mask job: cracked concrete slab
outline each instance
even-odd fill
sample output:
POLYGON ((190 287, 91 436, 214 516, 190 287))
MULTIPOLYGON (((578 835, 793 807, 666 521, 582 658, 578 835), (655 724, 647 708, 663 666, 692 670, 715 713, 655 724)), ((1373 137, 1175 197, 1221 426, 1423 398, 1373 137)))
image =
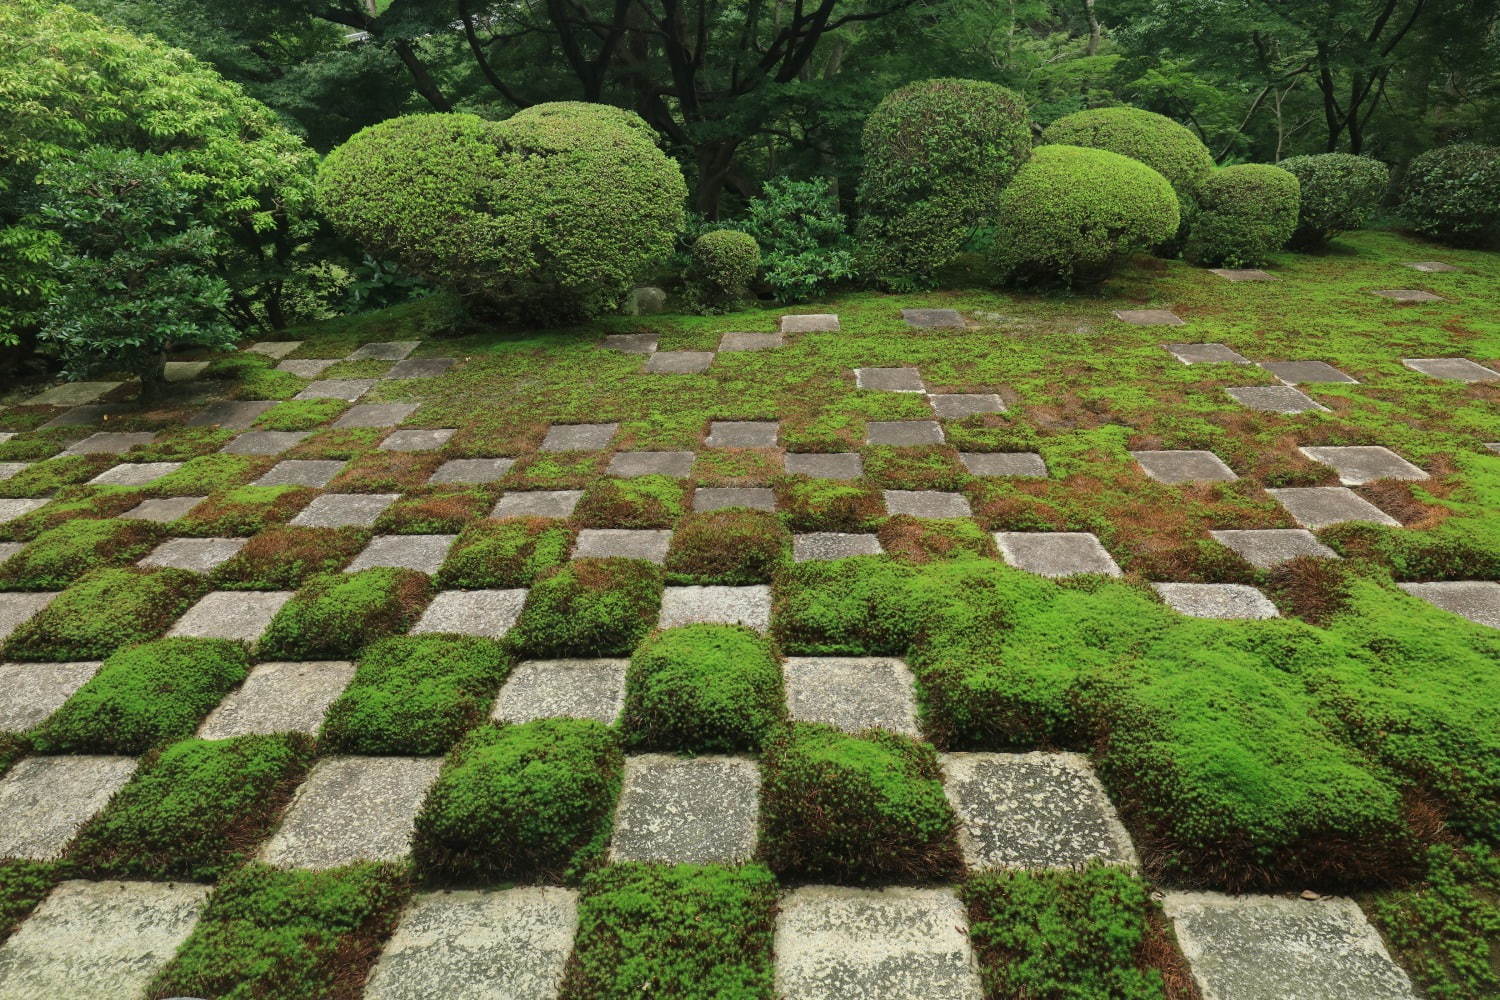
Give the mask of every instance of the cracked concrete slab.
POLYGON ((759 769, 755 761, 741 757, 707 756, 688 758, 657 754, 626 757, 624 781, 616 814, 610 854, 613 861, 710 864, 736 864, 749 860, 755 850, 758 814, 759 769))

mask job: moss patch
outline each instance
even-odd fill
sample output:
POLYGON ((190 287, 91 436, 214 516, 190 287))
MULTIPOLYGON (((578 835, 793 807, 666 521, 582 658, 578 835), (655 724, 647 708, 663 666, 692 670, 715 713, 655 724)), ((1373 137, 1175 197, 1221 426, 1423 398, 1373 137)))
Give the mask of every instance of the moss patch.
POLYGON ((262 659, 309 660, 348 658, 369 642, 409 630, 433 594, 427 575, 405 569, 377 567, 350 574, 331 573, 313 577, 277 613, 260 642, 259 652, 262 659))
POLYGON ((437 575, 439 586, 446 588, 482 589, 491 588, 503 589, 529 587, 541 576, 566 562, 575 534, 566 522, 541 518, 517 518, 511 519, 478 521, 467 526, 461 531, 437 575))
POLYGON ((466 526, 484 517, 494 504, 493 490, 483 486, 468 487, 455 485, 422 487, 408 492, 378 515, 374 528, 377 534, 458 534, 466 526))
POLYGON ((791 562, 792 541, 790 532, 770 512, 742 509, 728 509, 687 515, 676 526, 665 562, 666 578, 670 584, 727 585, 749 585, 769 582, 780 569, 791 562))
POLYGON ((272 486, 248 485, 225 490, 209 496, 196 507, 171 525, 172 533, 194 537, 245 537, 290 520, 318 494, 318 490, 290 485, 272 486))
POLYGON ((680 483, 665 476, 649 475, 625 479, 599 479, 588 484, 574 512, 574 521, 585 527, 656 529, 671 528, 686 511, 685 491, 680 483))
POLYGON ((657 622, 663 588, 662 571, 648 561, 624 559, 582 559, 571 562, 538 581, 529 591, 527 601, 517 624, 508 637, 515 648, 532 657, 595 656, 623 656, 629 654, 657 622))
POLYGON ((67 521, 42 533, 25 548, 0 565, 0 590, 60 590, 89 572, 102 567, 130 564, 149 553, 165 534, 160 525, 138 520, 101 520, 81 518, 67 521))
POLYGON ((155 638, 205 593, 209 585, 202 575, 179 569, 108 568, 94 571, 63 592, 44 609, 15 630, 4 645, 4 656, 17 660, 73 661, 105 658, 121 647, 155 638))
POLYGON ((336 571, 348 564, 368 543, 371 533, 361 528, 319 528, 290 525, 272 527, 251 538, 236 554, 214 569, 211 575, 215 585, 221 589, 278 590, 295 589, 314 576, 336 571))
POLYGON ((784 479, 777 484, 777 509, 788 528, 794 532, 864 532, 872 530, 885 516, 884 503, 879 491, 856 482, 796 479, 784 479))

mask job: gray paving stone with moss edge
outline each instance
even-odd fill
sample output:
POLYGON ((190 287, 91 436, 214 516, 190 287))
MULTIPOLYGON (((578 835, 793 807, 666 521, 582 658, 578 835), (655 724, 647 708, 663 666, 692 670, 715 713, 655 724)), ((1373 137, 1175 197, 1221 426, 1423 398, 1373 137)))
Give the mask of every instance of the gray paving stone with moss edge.
POLYGON ((456 364, 458 360, 451 358, 428 358, 424 359, 407 359, 399 361, 384 375, 385 379, 420 379, 440 377, 456 364))
POLYGON ((569 717, 594 720, 612 726, 622 713, 628 660, 620 659, 526 660, 510 673, 489 716, 497 722, 521 723, 543 718, 569 717))
POLYGON ((945 439, 941 426, 936 420, 912 420, 910 421, 870 421, 867 425, 867 443, 873 445, 910 446, 920 446, 944 443, 945 439))
POLYGON ((291 520, 292 525, 315 527, 370 527, 382 512, 399 498, 399 494, 325 494, 317 497, 291 520))
POLYGON ((561 519, 570 517, 582 494, 582 490, 561 490, 557 491, 532 491, 510 492, 501 497, 491 512, 491 518, 537 517, 561 519))
POLYGON ((1462 269, 1444 262, 1432 261, 1424 261, 1422 262, 1405 262, 1405 266, 1424 273, 1438 273, 1457 272, 1462 269))
POLYGON ((305 486, 319 488, 328 484, 344 467, 346 463, 342 460, 310 460, 288 459, 278 463, 256 480, 253 485, 262 486, 278 486, 282 485, 305 486))
POLYGON ((672 534, 671 530, 637 529, 583 529, 579 532, 572 558, 624 558, 641 559, 660 564, 664 562, 672 534))
POLYGON ((457 590, 440 592, 426 608, 421 618, 412 629, 413 633, 451 633, 501 639, 514 627, 524 605, 527 593, 526 589, 489 589, 485 590, 457 590))
POLYGON ((135 757, 64 755, 26 757, 14 764, 0 780, 0 856, 49 861, 60 856, 79 828, 100 810, 134 773, 137 763, 135 757))
POLYGON ((541 452, 598 451, 607 449, 620 428, 618 423, 586 423, 582 424, 560 424, 550 426, 539 447, 541 452))
POLYGON ((138 562, 143 566, 178 568, 206 574, 233 556, 246 544, 248 538, 174 538, 166 540, 138 562))
POLYGON ((772 350, 784 346, 784 337, 779 333, 737 332, 730 332, 722 335, 718 348, 719 353, 772 350))
POLYGON ((410 569, 431 575, 437 573, 457 535, 377 535, 345 568, 346 574, 376 567, 389 567, 410 569))
POLYGON ((695 624, 738 624, 763 632, 769 629, 772 599, 770 587, 762 585, 745 586, 670 586, 665 588, 660 612, 659 627, 664 629, 695 624))
POLYGON ((49 716, 99 670, 100 661, 49 663, 0 663, 0 732, 23 732, 34 728, 49 716))
POLYGON ((393 342, 374 342, 365 344, 348 355, 345 360, 352 361, 368 360, 383 361, 400 361, 405 359, 420 345, 420 341, 397 341, 393 342))
POLYGON ((442 448, 456 432, 456 429, 403 429, 394 431, 381 442, 379 449, 384 451, 407 452, 433 451, 442 448))
POLYGON ((377 383, 379 379, 320 379, 311 383, 293 397, 298 400, 321 399, 336 399, 353 403, 371 390, 377 383))
POLYGON ((333 424, 333 428, 371 428, 394 427, 410 417, 420 406, 415 403, 370 403, 351 406, 333 424))
POLYGON ((877 535, 864 533, 813 532, 793 535, 793 555, 796 562, 839 559, 862 555, 879 555, 883 551, 877 535))
POLYGON ((1500 381, 1500 373, 1468 359, 1462 358, 1433 358, 1431 359, 1402 359, 1402 363, 1409 368, 1434 378, 1466 382, 1493 382, 1500 381))
POLYGON ((1329 465, 1337 472, 1341 483, 1348 485, 1359 485, 1383 479, 1418 481, 1429 478, 1425 472, 1387 448, 1379 446, 1309 446, 1298 448, 1302 454, 1313 461, 1329 465))
POLYGON ((444 462, 432 475, 428 480, 429 484, 457 483, 476 484, 494 482, 504 477, 515 464, 515 460, 510 458, 479 458, 477 459, 455 459, 444 462))
POLYGON ((0 542, 0 564, 2 564, 11 557, 26 547, 27 543, 17 542, 0 542))
POLYGON ((710 448, 773 448, 777 446, 780 426, 779 421, 712 421, 705 443, 710 448))
POLYGON ((8 499, 0 498, 0 523, 4 523, 21 517, 46 505, 49 501, 45 499, 8 499))
POLYGON ((1322 361, 1291 361, 1281 362, 1269 361, 1258 363, 1258 366, 1284 382, 1291 384, 1308 383, 1335 383, 1358 384, 1356 379, 1322 361))
POLYGON ((1176 343, 1162 345, 1170 353, 1181 363, 1186 365, 1203 364, 1250 364, 1248 359, 1221 343, 1176 343))
POLYGON ((279 454, 292 448, 311 435, 310 431, 248 431, 231 440, 220 449, 221 453, 247 455, 270 455, 279 454))
POLYGON ((209 361, 169 361, 164 364, 164 379, 170 383, 180 383, 196 380, 209 365, 209 361))
POLYGON ((1170 310, 1162 309, 1145 309, 1141 310, 1115 310, 1112 315, 1117 319, 1128 324, 1136 326, 1183 326, 1186 322, 1170 310))
POLYGON ((605 336, 600 343, 601 348, 634 354, 651 354, 657 351, 658 337, 654 334, 615 334, 605 336))
POLYGON ((92 381, 66 383, 50 388, 25 401, 25 405, 42 405, 75 406, 93 403, 102 396, 122 385, 120 381, 92 381))
POLYGON ((311 380, 315 380, 320 377, 324 370, 337 363, 338 359, 290 359, 280 361, 276 366, 277 370, 311 380))
POLYGON ((54 592, 0 592, 0 640, 4 639, 20 625, 30 619, 48 605, 58 594, 54 592))
POLYGON ((168 636, 227 639, 250 643, 259 639, 282 606, 293 596, 293 591, 217 591, 206 594, 175 623, 169 632, 168 636))
POLYGON ((794 315, 784 315, 780 318, 779 327, 781 333, 786 334, 817 332, 836 332, 840 330, 840 321, 836 314, 796 314, 794 315))
POLYGON ((1269 569, 1302 555, 1317 558, 1339 558, 1335 552, 1317 540, 1312 533, 1304 529, 1237 529, 1211 531, 1210 536, 1236 553, 1258 568, 1269 569))
POLYGON ((883 497, 888 513, 892 515, 908 515, 921 518, 958 518, 972 516, 972 510, 966 497, 961 493, 926 490, 884 490, 883 497))
POLYGON ((1273 603, 1260 591, 1253 587, 1241 584, 1159 582, 1150 584, 1166 604, 1180 613, 1193 617, 1212 619, 1265 619, 1277 617, 1279 613, 1273 603))
POLYGON ((1007 408, 1002 398, 996 393, 942 393, 929 395, 929 402, 939 419, 958 420, 977 415, 1005 412, 1007 408))
POLYGON ((247 353, 254 353, 277 359, 284 358, 295 351, 302 345, 303 341, 270 341, 266 342, 258 342, 245 349, 247 353))
POLYGON ((997 532, 994 538, 1001 555, 1008 564, 1043 576, 1054 578, 1080 574, 1122 575, 1119 568, 1094 534, 1079 532, 997 532))
POLYGON ((783 461, 786 474, 805 476, 816 479, 849 480, 859 478, 863 472, 861 455, 855 453, 788 453, 783 461))
POLYGON ((607 468, 607 474, 614 477, 625 478, 649 475, 658 475, 678 479, 685 478, 691 475, 696 453, 689 451, 628 451, 614 453, 607 468))
POLYGON ((1354 901, 1343 898, 1310 900, 1258 895, 1232 896, 1202 892, 1167 892, 1161 905, 1172 922, 1180 945, 1205 1000, 1417 1000, 1406 973, 1390 959, 1379 936, 1354 901))
POLYGON ((251 427, 255 420, 277 404, 273 401, 225 401, 212 404, 185 422, 187 426, 217 426, 224 429, 235 430, 245 430, 251 427))
POLYGON ((1294 387, 1285 385, 1225 388, 1225 392, 1236 402, 1252 410, 1285 414, 1327 410, 1322 405, 1294 387))
POLYGON ((918 369, 911 367, 873 367, 854 369, 856 388, 866 390, 893 392, 920 393, 926 392, 926 387, 918 369))
POLYGON ((147 462, 143 463, 122 463, 102 472, 88 481, 89 485, 137 486, 147 484, 178 471, 185 464, 181 462, 147 462))
POLYGON ((187 497, 149 498, 118 516, 125 519, 148 521, 158 523, 167 523, 178 519, 185 515, 207 498, 203 496, 191 496, 187 497))
POLYGON ((408 856, 414 820, 441 767, 442 758, 382 757, 337 757, 320 759, 296 792, 277 831, 262 848, 260 859, 278 867, 327 869, 363 861, 398 861, 408 856))
POLYGON ((204 720, 196 734, 202 739, 226 739, 245 735, 296 732, 316 735, 327 709, 349 684, 355 672, 355 664, 347 661, 306 661, 302 662, 269 662, 255 665, 239 688, 232 692, 204 720))
POLYGON ((789 657, 784 661, 783 670, 788 714, 793 721, 825 723, 848 733, 857 733, 865 729, 880 728, 920 739, 914 678, 906 664, 898 659, 875 657, 789 657))
POLYGON ((758 816, 759 769, 755 761, 744 757, 706 756, 691 758, 654 754, 626 757, 624 780, 616 814, 610 853, 612 861, 711 864, 736 864, 749 860, 755 851, 758 816))
POLYGON ((714 352, 694 351, 657 351, 649 356, 644 368, 645 373, 658 374, 692 374, 705 372, 712 363, 715 356, 714 352))
POLYGON ((75 443, 66 449, 62 454, 75 455, 100 454, 120 455, 135 447, 152 443, 157 437, 156 432, 119 432, 99 431, 75 443))
POLYGON ((86 426, 103 423, 107 418, 131 412, 135 408, 127 404, 87 404, 71 407, 61 414, 42 424, 39 429, 43 430, 64 427, 86 426))
POLYGON ((1486 581, 1444 581, 1442 582, 1408 583, 1397 584, 1402 590, 1435 606, 1479 624, 1500 629, 1500 582, 1486 581))
POLYGON ((703 512, 734 508, 747 508, 769 512, 775 510, 775 492, 769 488, 713 488, 701 487, 694 492, 692 504, 694 512, 703 512))
POLYGON ((967 326, 962 316, 957 310, 942 308, 919 308, 909 309, 903 308, 900 313, 907 325, 914 328, 929 329, 954 328, 961 329, 967 326))
POLYGON ((1151 479, 1167 484, 1214 481, 1233 481, 1238 478, 1234 472, 1212 452, 1199 450, 1163 450, 1159 451, 1130 451, 1131 455, 1151 479))
POLYGON ((11 478, 28 468, 33 463, 27 462, 0 462, 0 482, 11 478))
POLYGON ((1210 268, 1210 272, 1226 280, 1233 282, 1264 282, 1278 280, 1276 276, 1260 269, 1210 268))
POLYGON ((1440 302, 1445 300, 1442 297, 1425 290, 1415 289, 1385 289, 1372 292, 1372 294, 1400 303, 1440 302))
POLYGON ((1269 488, 1266 492, 1286 509, 1295 521, 1304 528, 1317 529, 1345 522, 1368 522, 1400 528, 1400 522, 1354 492, 1344 487, 1269 488))

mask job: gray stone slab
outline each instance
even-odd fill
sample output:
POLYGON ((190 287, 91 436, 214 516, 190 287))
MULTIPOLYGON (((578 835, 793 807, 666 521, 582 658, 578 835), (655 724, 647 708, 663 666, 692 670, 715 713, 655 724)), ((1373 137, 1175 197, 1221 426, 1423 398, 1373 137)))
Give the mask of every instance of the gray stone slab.
POLYGON ((145 463, 123 463, 106 470, 88 481, 89 485, 106 485, 133 486, 147 484, 177 471, 183 466, 183 462, 147 462, 145 463))
POLYGON ((1399 528, 1401 523, 1344 486, 1299 488, 1268 489, 1267 493, 1281 504, 1298 524, 1305 528, 1316 529, 1350 521, 1371 522, 1399 528))
POLYGON ((469 635, 495 639, 502 639, 517 622, 526 599, 527 591, 523 589, 488 589, 490 590, 444 591, 437 594, 413 629, 412 633, 445 633, 469 635))
POLYGON ((665 588, 660 612, 659 627, 664 629, 693 624, 738 624, 763 632, 769 630, 772 601, 770 587, 762 585, 745 586, 670 586, 665 588))
POLYGON ((994 537, 1002 557, 1009 564, 1040 575, 1054 578, 1089 573, 1120 576, 1121 571, 1097 538, 1092 533, 1072 532, 997 532, 994 537))
POLYGON ((1170 353, 1180 362, 1185 365, 1202 364, 1250 364, 1249 360, 1221 343, 1178 343, 1162 345, 1170 353))
POLYGON ((712 421, 705 444, 710 448, 773 448, 777 446, 780 426, 779 421, 712 421))
POLYGON ((151 444, 158 435, 153 432, 97 432, 71 445, 63 454, 74 455, 101 454, 120 455, 137 446, 151 444))
POLYGON ((1500 583, 1489 581, 1444 581, 1446 582, 1404 583, 1398 585, 1402 590, 1435 606, 1479 624, 1500 629, 1500 583))
POLYGON ((1392 300, 1399 303, 1412 303, 1444 301, 1442 297, 1428 291, 1416 289, 1386 289, 1374 291, 1374 295, 1392 300))
POLYGON ((175 623, 167 635, 174 636, 227 639, 250 643, 259 639, 282 606, 293 596, 293 591, 217 591, 206 594, 175 623))
POLYGON ((610 726, 618 720, 623 708, 627 659, 581 659, 566 660, 527 661, 518 665, 505 680, 490 717, 498 722, 521 723, 543 718, 569 717, 594 720, 610 726))
POLYGON ((912 367, 854 368, 856 387, 860 389, 880 391, 919 393, 926 393, 926 387, 918 369, 912 367))
POLYGON ((1193 617, 1215 619, 1267 619, 1279 616, 1276 606, 1260 591, 1253 587, 1239 584, 1158 582, 1151 585, 1166 604, 1183 614, 1193 617))
POLYGON ((24 732, 37 726, 55 711, 80 687, 97 673, 101 663, 95 661, 51 663, 0 663, 0 732, 24 732))
POLYGON ((1018 754, 990 753, 959 753, 942 755, 946 794, 960 820, 959 842, 970 869, 1011 868, 1041 869, 1078 867, 1094 861, 1134 866, 1137 862, 1132 843, 1087 760, 1079 754, 1034 752, 1018 754))
POLYGON ((209 361, 169 361, 164 364, 164 376, 166 381, 170 383, 178 383, 196 380, 209 365, 209 361))
POLYGON ((855 453, 789 453, 785 455, 784 466, 788 474, 805 476, 816 479, 849 480, 859 478, 863 472, 861 455, 855 453))
POLYGON ((1486 443, 1484 447, 1491 451, 1500 453, 1500 442, 1494 442, 1490 443, 1486 443))
POLYGON ((975 415, 1005 412, 1007 407, 999 394, 989 393, 956 393, 952 394, 929 394, 929 401, 938 417, 944 419, 956 420, 975 415))
POLYGON ((1117 310, 1113 312, 1113 316, 1120 321, 1137 326, 1185 326, 1185 322, 1172 311, 1163 309, 1146 309, 1144 310, 1117 310))
POLYGON ((1457 272, 1461 269, 1450 264, 1436 261, 1425 261, 1423 262, 1405 262, 1405 266, 1424 273, 1436 273, 1457 272))
POLYGON ((295 525, 313 527, 370 527, 382 512, 399 498, 399 494, 325 494, 317 497, 289 523, 295 525))
POLYGON ((303 341, 267 341, 253 344, 244 350, 250 353, 255 353, 277 359, 281 359, 294 352, 302 345, 303 341))
POLYGON ((689 374, 706 372, 715 357, 714 352, 696 351, 673 351, 669 352, 657 351, 649 356, 644 368, 644 372, 656 374, 689 374))
POLYGON ((60 856, 79 828, 98 812, 135 772, 137 761, 133 757, 65 755, 61 756, 34 756, 21 759, 0 779, 0 856, 49 861, 60 856))
POLYGON ((456 429, 406 429, 394 431, 383 440, 379 446, 380 450, 400 452, 415 452, 436 450, 443 447, 456 432, 456 429))
POLYGON ((0 592, 0 640, 4 639, 20 625, 30 619, 48 605, 58 595, 53 592, 0 592))
POLYGON ((657 351, 658 337, 654 334, 617 334, 605 336, 599 345, 603 348, 633 354, 651 354, 657 351))
POLYGON ((167 567, 207 573, 236 554, 247 542, 248 538, 173 538, 162 543, 138 562, 143 566, 167 567))
POLYGON ((1313 446, 1298 448, 1302 454, 1313 461, 1329 465, 1337 472, 1341 483, 1348 485, 1359 485, 1384 479, 1416 481, 1428 479, 1427 473, 1385 447, 1377 446, 1313 446))
POLYGON ((1315 383, 1335 383, 1358 384, 1357 380, 1323 361, 1297 361, 1275 362, 1258 362, 1259 367, 1288 384, 1315 383))
POLYGON ((1327 409, 1294 387, 1285 385, 1225 388, 1226 393, 1238 403, 1250 409, 1266 412, 1289 414, 1313 411, 1322 411, 1327 409))
POLYGON ((718 348, 719 353, 728 352, 758 351, 775 349, 784 346, 784 339, 781 333, 729 332, 722 335, 718 348))
POLYGON ((876 534, 827 532, 813 532, 793 535, 793 555, 796 562, 839 559, 862 555, 880 555, 883 549, 876 534))
POLYGON ((1378 934, 1352 899, 1326 898, 1315 901, 1272 896, 1234 896, 1197 892, 1166 892, 1162 905, 1205 1000, 1417 1000, 1406 973, 1390 959, 1378 934))
POLYGON ((776 957, 775 988, 780 1000, 981 1000, 984 994, 969 936, 966 910, 953 887, 898 887, 865 889, 831 886, 805 886, 793 890, 780 900, 774 943, 776 957))
POLYGON ((1232 470, 1212 452, 1199 450, 1166 450, 1162 451, 1130 451, 1148 477, 1163 483, 1170 484, 1211 481, 1233 481, 1238 478, 1232 470))
POLYGON ((128 412, 133 408, 125 404, 88 404, 71 407, 63 413, 40 425, 40 429, 50 429, 64 427, 85 426, 102 423, 108 418, 128 412))
POLYGON ((1211 268, 1209 272, 1232 282, 1261 282, 1278 280, 1275 276, 1263 270, 1253 269, 1211 268))
POLYGON ((345 661, 263 662, 252 668, 242 685, 226 697, 201 724, 197 736, 206 739, 226 739, 245 735, 298 732, 316 736, 328 708, 349 684, 355 674, 355 664, 345 661))
POLYGON ((542 452, 599 451, 607 449, 620 428, 618 423, 588 423, 584 424, 560 424, 550 426, 539 448, 542 452))
POLYGON ((664 562, 670 543, 672 532, 668 530, 636 529, 582 529, 579 533, 573 554, 573 558, 606 558, 610 557, 642 559, 660 564, 664 562))
POLYGON ((337 359, 297 359, 281 361, 276 367, 277 370, 289 373, 301 378, 312 380, 318 379, 327 368, 337 363, 337 359))
POLYGON ((943 443, 945 439, 941 426, 936 420, 913 420, 909 421, 870 421, 867 425, 867 443, 874 445, 917 446, 943 443))
POLYGON ((21 517, 46 505, 49 501, 45 499, 8 499, 0 498, 0 523, 4 523, 21 517))
POLYGON ((256 419, 276 405, 276 401, 225 401, 210 405, 186 421, 186 426, 215 426, 232 430, 244 430, 250 428, 256 419))
POLYGON ((582 495, 581 490, 561 490, 557 491, 530 491, 505 493, 490 513, 492 518, 536 517, 564 519, 572 516, 573 511, 582 495))
POLYGON ((769 488, 699 488, 693 493, 693 511, 702 512, 733 508, 747 508, 765 511, 775 511, 775 492, 769 488))
POLYGON ((1500 373, 1468 359, 1462 358, 1436 358, 1434 359, 1402 359, 1402 363, 1409 368, 1434 378, 1466 382, 1491 382, 1500 381, 1500 373))
POLYGON ((223 453, 249 455, 275 455, 288 450, 310 436, 310 431, 251 431, 240 434, 219 450, 223 453))
POLYGON ((373 403, 355 405, 346 410, 332 426, 336 428, 376 428, 396 426, 408 418, 418 409, 420 404, 412 403, 373 403))
POLYGON ((311 383, 293 397, 298 400, 317 399, 336 399, 348 402, 354 402, 370 391, 377 383, 378 379, 320 379, 311 383))
POLYGON ((202 496, 156 498, 144 500, 135 507, 119 515, 120 518, 165 523, 174 521, 188 513, 206 498, 202 496))
POLYGON ((342 471, 346 463, 342 460, 304 460, 290 459, 279 462, 255 481, 255 486, 291 485, 313 487, 323 487, 342 471))
POLYGON ((456 364, 458 360, 451 358, 428 358, 424 359, 408 359, 397 362, 384 376, 388 379, 420 379, 440 377, 456 364))
POLYGON ((27 546, 26 543, 18 542, 0 542, 0 565, 27 546))
POLYGON ((972 516, 972 510, 966 497, 960 493, 925 490, 885 490, 883 494, 885 506, 891 515, 908 515, 921 518, 959 518, 972 516))
POLYGON ((1232 550, 1258 568, 1269 569, 1302 555, 1317 558, 1339 558, 1335 552, 1317 540, 1315 536, 1305 529, 1250 529, 1246 530, 1215 530, 1210 532, 1211 537, 1232 550))
MULTIPOLYGON (((4 443, 16 437, 18 432, 0 431, 0 443, 4 443)), ((4 413, 4 408, 0 406, 0 413, 4 413)))
POLYGON ((146 996, 151 982, 191 933, 206 903, 211 886, 180 882, 77 881, 61 882, 0 949, 0 995, 10 1000, 130 1000, 146 996))
POLYGON ((652 754, 627 757, 610 852, 611 860, 667 863, 736 864, 749 860, 755 851, 758 815, 759 768, 754 761, 743 757, 703 756, 692 758, 652 754))
POLYGON ((852 734, 871 728, 881 728, 920 739, 914 678, 906 664, 898 659, 862 657, 790 657, 785 660, 783 667, 788 715, 794 721, 825 723, 852 734))
POLYGON ((515 464, 515 460, 510 458, 480 458, 476 459, 455 459, 444 462, 432 475, 428 480, 429 484, 452 483, 465 483, 472 484, 493 482, 503 478, 515 464))
POLYGON ((781 333, 786 334, 817 332, 836 332, 840 330, 839 316, 832 314, 798 314, 796 315, 785 315, 780 318, 779 328, 781 333))
POLYGON ((363 994, 364 1000, 422 1000, 433 996, 469 1000, 543 1000, 557 996, 577 926, 577 891, 559 887, 524 887, 499 890, 459 890, 417 894, 407 906, 372 970, 363 994))
POLYGON ((345 569, 346 574, 376 567, 406 568, 431 575, 437 572, 457 536, 440 534, 424 535, 384 535, 373 538, 345 569))
POLYGON ((365 344, 348 355, 346 360, 353 361, 367 360, 386 361, 403 361, 420 345, 420 341, 397 341, 395 342, 374 342, 365 344))
POLYGON ((0 482, 11 478, 28 468, 33 463, 27 462, 0 462, 0 482))
POLYGON ((919 308, 915 309, 901 309, 903 320, 910 326, 916 328, 964 328, 966 324, 962 316, 957 310, 937 308, 919 308))
POLYGON ((26 405, 78 406, 92 403, 102 396, 124 384, 118 381, 86 381, 80 382, 65 383, 48 389, 26 401, 26 405))
POLYGON ((624 478, 648 475, 657 475, 680 479, 690 477, 696 454, 690 451, 632 451, 615 453, 607 468, 607 475, 624 478))
POLYGON ((320 759, 294 795, 280 827, 261 850, 261 860, 279 867, 327 869, 362 861, 398 861, 408 856, 413 825, 429 787, 437 778, 443 758, 377 757, 337 757, 320 759))

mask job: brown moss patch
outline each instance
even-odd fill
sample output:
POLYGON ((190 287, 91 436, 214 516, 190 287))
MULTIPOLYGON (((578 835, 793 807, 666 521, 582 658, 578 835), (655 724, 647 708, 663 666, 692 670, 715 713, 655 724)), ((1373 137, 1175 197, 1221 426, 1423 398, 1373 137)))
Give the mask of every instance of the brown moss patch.
POLYGON ((667 582, 675 584, 722 585, 750 585, 770 582, 777 571, 791 559, 791 534, 775 515, 764 511, 727 509, 686 515, 677 525, 665 563, 667 582))
POLYGON ((356 528, 320 528, 288 525, 273 528, 251 538, 239 552, 214 570, 212 578, 222 589, 294 590, 313 576, 342 569, 365 547, 371 537, 368 531, 356 528))
POLYGON ((401 493, 418 488, 424 484, 443 461, 442 456, 431 453, 375 452, 359 456, 326 487, 331 492, 364 493, 401 493))
POLYGON ((886 553, 903 562, 919 565, 938 560, 968 557, 999 558, 993 538, 970 519, 920 519, 906 514, 888 518, 876 532, 886 553))
POLYGON ((405 495, 383 511, 376 520, 375 531, 381 534, 453 534, 463 529, 465 525, 485 517, 493 506, 498 490, 485 485, 465 486, 456 485, 426 487, 405 495))
POLYGON ((863 450, 864 478, 873 485, 886 489, 955 491, 962 489, 971 477, 959 460, 957 450, 950 445, 929 445, 916 447, 872 446, 863 450))

